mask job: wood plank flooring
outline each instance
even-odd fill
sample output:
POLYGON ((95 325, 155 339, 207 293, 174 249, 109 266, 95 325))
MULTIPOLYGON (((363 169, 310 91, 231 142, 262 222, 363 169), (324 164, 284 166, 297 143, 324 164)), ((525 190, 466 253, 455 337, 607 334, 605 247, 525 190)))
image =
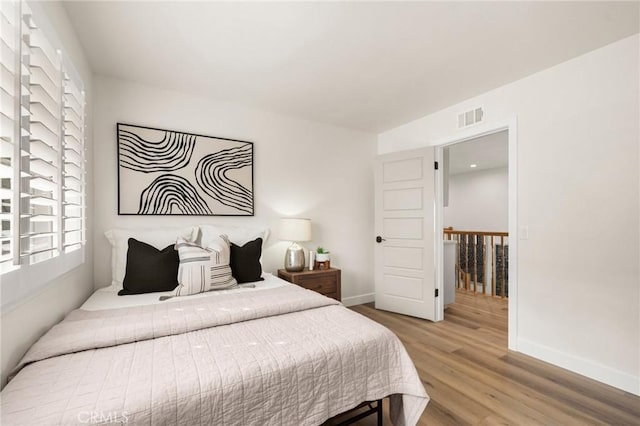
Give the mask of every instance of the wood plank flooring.
MULTIPOLYGON (((630 394, 527 356, 507 351, 507 301, 480 295, 475 296, 458 289, 455 303, 446 309, 444 322, 436 323, 374 309, 373 304, 354 306, 352 309, 388 327, 401 339, 414 362, 431 400, 420 421, 420 425, 582 425, 589 424, 640 425, 640 397, 630 394)), ((375 425, 374 418, 369 418, 357 423, 361 425, 375 425)), ((391 424, 386 417, 384 425, 391 424)))

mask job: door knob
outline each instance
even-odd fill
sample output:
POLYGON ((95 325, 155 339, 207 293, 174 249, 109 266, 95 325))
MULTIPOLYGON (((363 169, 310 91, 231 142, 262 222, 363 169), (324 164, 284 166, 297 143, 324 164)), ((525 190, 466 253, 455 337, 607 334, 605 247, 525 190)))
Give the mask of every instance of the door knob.
POLYGON ((381 237, 382 236, 377 236, 376 238, 376 242, 379 243, 383 242, 381 241, 385 241, 387 240, 381 237))

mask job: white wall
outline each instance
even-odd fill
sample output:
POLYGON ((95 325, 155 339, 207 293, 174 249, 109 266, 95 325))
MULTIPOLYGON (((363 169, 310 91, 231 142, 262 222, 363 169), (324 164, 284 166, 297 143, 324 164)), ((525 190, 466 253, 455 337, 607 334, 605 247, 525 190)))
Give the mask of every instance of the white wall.
POLYGON ((508 167, 502 167, 449 175, 449 206, 444 208, 444 226, 460 230, 491 231, 508 232, 508 167))
MULTIPOLYGON (((309 249, 321 245, 332 252, 332 265, 342 269, 342 300, 348 303, 360 301, 362 295, 368 301, 372 300, 373 286, 372 271, 373 247, 373 161, 376 149, 376 135, 306 121, 217 102, 208 99, 105 77, 95 76, 95 180, 96 186, 95 217, 95 281, 97 288, 110 282, 110 247, 103 233, 110 228, 179 226, 189 224, 212 223, 270 227, 274 232, 281 216, 307 217, 312 219, 313 242, 302 244, 309 249), (244 140, 254 142, 255 217, 153 217, 117 215, 117 185, 116 126, 117 122, 244 140)), ((284 253, 289 243, 278 241, 273 231, 263 256, 265 270, 272 273, 283 267, 284 253)))
POLYGON ((84 82, 87 102, 87 130, 86 135, 87 157, 87 181, 89 189, 87 195, 87 244, 85 250, 85 261, 83 265, 50 282, 37 293, 7 308, 2 308, 1 319, 1 386, 5 385, 7 375, 33 343, 52 326, 59 321, 70 311, 78 307, 93 291, 93 258, 92 207, 93 201, 92 190, 92 136, 92 74, 81 47, 63 7, 57 2, 29 2, 33 8, 45 13, 57 36, 65 48, 65 52, 69 56, 84 82))
POLYGON ((384 153, 430 145, 461 133, 456 128, 456 113, 484 105, 486 126, 517 116, 517 227, 528 226, 529 239, 519 241, 517 257, 517 315, 516 346, 518 350, 631 392, 640 394, 640 284, 639 261, 640 255, 639 102, 639 36, 635 35, 379 135, 378 151, 384 153))

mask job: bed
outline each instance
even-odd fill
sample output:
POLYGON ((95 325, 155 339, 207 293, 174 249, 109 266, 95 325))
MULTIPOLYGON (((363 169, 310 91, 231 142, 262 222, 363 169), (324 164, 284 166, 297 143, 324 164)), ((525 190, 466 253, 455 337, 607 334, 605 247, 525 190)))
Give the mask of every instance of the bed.
POLYGON ((1 395, 1 421, 2 425, 97 424, 119 423, 151 425, 318 425, 365 402, 389 397, 390 417, 396 425, 416 424, 429 399, 412 362, 398 338, 386 328, 346 308, 336 301, 286 282, 270 274, 263 274, 264 280, 238 288, 160 300, 161 293, 119 297, 113 288, 99 289, 78 309, 72 312, 34 344, 15 369, 1 395))

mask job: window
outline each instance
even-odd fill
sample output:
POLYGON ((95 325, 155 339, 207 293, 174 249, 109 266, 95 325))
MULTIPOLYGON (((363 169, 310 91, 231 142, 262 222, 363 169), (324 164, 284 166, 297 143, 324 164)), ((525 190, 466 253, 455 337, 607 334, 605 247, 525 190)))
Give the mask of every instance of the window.
POLYGON ((1 1, 0 5, 1 49, 1 149, 0 158, 1 234, 0 273, 20 266, 34 264, 61 256, 83 247, 85 238, 84 101, 83 85, 53 34, 46 34, 35 18, 28 4, 22 1, 1 1))
POLYGON ((1 102, 0 119, 0 188, 1 208, 0 212, 1 228, 0 240, 1 244, 0 259, 0 266, 12 262, 15 245, 15 238, 14 234, 16 229, 14 210, 16 206, 14 194, 17 177, 15 171, 17 152, 16 142, 19 136, 19 106, 20 92, 18 75, 20 71, 18 22, 19 23, 17 3, 9 2, 0 2, 0 31, 1 42, 0 59, 1 65, 0 84, 1 102))

